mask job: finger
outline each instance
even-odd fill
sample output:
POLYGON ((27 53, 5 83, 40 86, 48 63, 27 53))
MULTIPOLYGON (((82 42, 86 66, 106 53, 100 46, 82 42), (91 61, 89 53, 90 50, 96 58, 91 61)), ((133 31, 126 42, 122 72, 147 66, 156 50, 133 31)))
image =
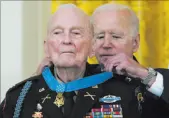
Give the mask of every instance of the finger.
POLYGON ((116 66, 120 64, 121 63, 121 59, 120 61, 117 57, 117 59, 112 59, 108 60, 106 66, 108 71, 113 72, 117 71, 115 70, 116 66))
POLYGON ((109 64, 108 71, 111 72, 115 72, 116 74, 116 66, 120 65, 119 64, 119 62, 116 62, 109 64))
POLYGON ((104 71, 108 71, 112 72, 112 69, 115 70, 114 68, 120 63, 123 62, 124 58, 125 55, 123 54, 117 54, 115 55, 110 57, 105 61, 103 61, 103 63, 105 67, 104 71))
POLYGON ((121 75, 125 75, 126 73, 126 69, 123 63, 119 64, 117 67, 116 65, 116 70, 117 74, 121 75))
POLYGON ((111 62, 105 64, 105 69, 103 70, 110 72, 114 71, 113 72, 116 70, 115 69, 115 65, 116 67, 118 62, 111 61, 111 62))

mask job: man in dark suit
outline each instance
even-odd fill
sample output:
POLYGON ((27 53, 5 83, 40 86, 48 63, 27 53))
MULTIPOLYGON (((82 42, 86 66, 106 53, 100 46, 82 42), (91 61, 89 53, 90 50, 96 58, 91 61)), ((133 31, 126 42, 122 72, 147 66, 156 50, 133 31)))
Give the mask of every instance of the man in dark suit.
MULTIPOLYGON (((104 65, 104 71, 108 71, 112 72, 113 71, 119 75, 124 75, 124 78, 129 77, 133 79, 128 79, 130 82, 137 78, 144 86, 147 90, 145 90, 144 95, 145 101, 140 99, 143 102, 140 102, 138 98, 138 110, 142 113, 142 117, 169 117, 169 113, 168 112, 169 108, 167 105, 169 102, 169 90, 168 86, 169 80, 169 71, 166 69, 160 69, 156 71, 151 68, 146 68, 140 65, 132 55, 138 50, 139 46, 140 37, 139 32, 139 21, 137 17, 133 11, 128 7, 123 5, 111 4, 106 4, 97 8, 94 12, 91 18, 91 21, 94 27, 94 51, 97 58, 100 63, 104 65), (158 98, 156 100, 153 96, 158 98), (143 108, 139 108, 140 106, 143 108)), ((113 86, 120 86, 116 89, 113 93, 118 93, 115 95, 122 96, 131 95, 134 90, 136 93, 135 87, 130 90, 128 89, 129 87, 125 87, 119 83, 113 86), (123 88, 125 90, 120 90, 123 88)), ((126 111, 129 110, 132 105, 128 104, 130 106, 126 108, 126 111)), ((131 101, 131 97, 128 102, 131 101)), ((133 117, 132 115, 129 117, 133 117)))
POLYGON ((105 117, 122 118, 137 118, 141 117, 145 118, 154 117, 169 117, 167 106, 168 101, 167 84, 160 84, 167 81, 168 74, 167 70, 161 70, 146 69, 135 61, 132 55, 137 49, 139 44, 138 35, 132 38, 130 37, 131 33, 129 29, 133 29, 130 22, 132 15, 130 11, 123 6, 116 5, 110 6, 110 7, 106 5, 99 8, 93 13, 92 22, 94 25, 94 50, 98 59, 102 66, 86 64, 87 55, 89 55, 91 40, 91 27, 88 18, 76 8, 72 6, 68 8, 64 6, 59 9, 51 20, 52 24, 49 24, 48 37, 45 44, 46 54, 47 58, 52 62, 52 67, 43 69, 42 74, 31 78, 23 82, 18 84, 7 92, 6 98, 1 105, 0 110, 1 110, 0 115, 4 118, 19 117, 24 118, 28 118, 32 117, 37 118, 73 118, 94 117, 101 118, 105 117), (106 78, 104 77, 111 75, 109 74, 114 72, 112 79, 106 78), (111 72, 104 72, 103 75, 99 75, 102 70, 111 72), (90 78, 77 79, 82 77, 88 77, 90 78), (159 88, 160 90, 155 91, 154 88, 159 88), (149 87, 147 92, 146 86, 149 87), (94 82, 99 82, 97 83, 91 84, 94 82), (71 20, 67 20, 68 17, 71 20), (63 87, 65 91, 62 91, 63 87))

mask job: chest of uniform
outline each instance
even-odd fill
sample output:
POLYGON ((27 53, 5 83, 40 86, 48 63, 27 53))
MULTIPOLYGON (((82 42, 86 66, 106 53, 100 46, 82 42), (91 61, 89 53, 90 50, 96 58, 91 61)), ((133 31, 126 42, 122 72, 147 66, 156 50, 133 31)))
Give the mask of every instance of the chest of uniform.
POLYGON ((102 118, 106 117, 113 118, 129 118, 127 117, 134 118, 138 118, 140 114, 138 111, 138 105, 137 96, 135 92, 135 87, 129 85, 125 83, 120 83, 122 82, 119 81, 115 82, 103 85, 102 87, 103 91, 103 95, 100 97, 96 103, 90 110, 86 117, 92 116, 93 117, 98 117, 102 118))

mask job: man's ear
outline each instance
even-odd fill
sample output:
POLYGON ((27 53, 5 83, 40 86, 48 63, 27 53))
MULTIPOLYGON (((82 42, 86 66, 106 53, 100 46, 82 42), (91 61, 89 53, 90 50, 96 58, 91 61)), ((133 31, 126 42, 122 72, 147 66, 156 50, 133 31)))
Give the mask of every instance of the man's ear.
POLYGON ((49 58, 50 57, 49 54, 47 42, 47 40, 44 41, 44 46, 45 56, 49 58))
POLYGON ((137 52, 138 49, 140 44, 140 34, 139 34, 134 38, 132 44, 133 42, 133 53, 137 52))

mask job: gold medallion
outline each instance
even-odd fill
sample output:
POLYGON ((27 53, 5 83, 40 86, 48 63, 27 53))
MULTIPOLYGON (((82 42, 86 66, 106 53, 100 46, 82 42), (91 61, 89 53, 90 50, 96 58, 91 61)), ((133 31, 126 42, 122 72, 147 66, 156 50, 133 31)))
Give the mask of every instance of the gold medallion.
POLYGON ((31 116, 34 118, 43 118, 42 112, 36 112, 31 116))
POLYGON ((64 105, 64 102, 63 93, 57 93, 57 95, 55 101, 53 102, 56 106, 60 107, 64 105))

